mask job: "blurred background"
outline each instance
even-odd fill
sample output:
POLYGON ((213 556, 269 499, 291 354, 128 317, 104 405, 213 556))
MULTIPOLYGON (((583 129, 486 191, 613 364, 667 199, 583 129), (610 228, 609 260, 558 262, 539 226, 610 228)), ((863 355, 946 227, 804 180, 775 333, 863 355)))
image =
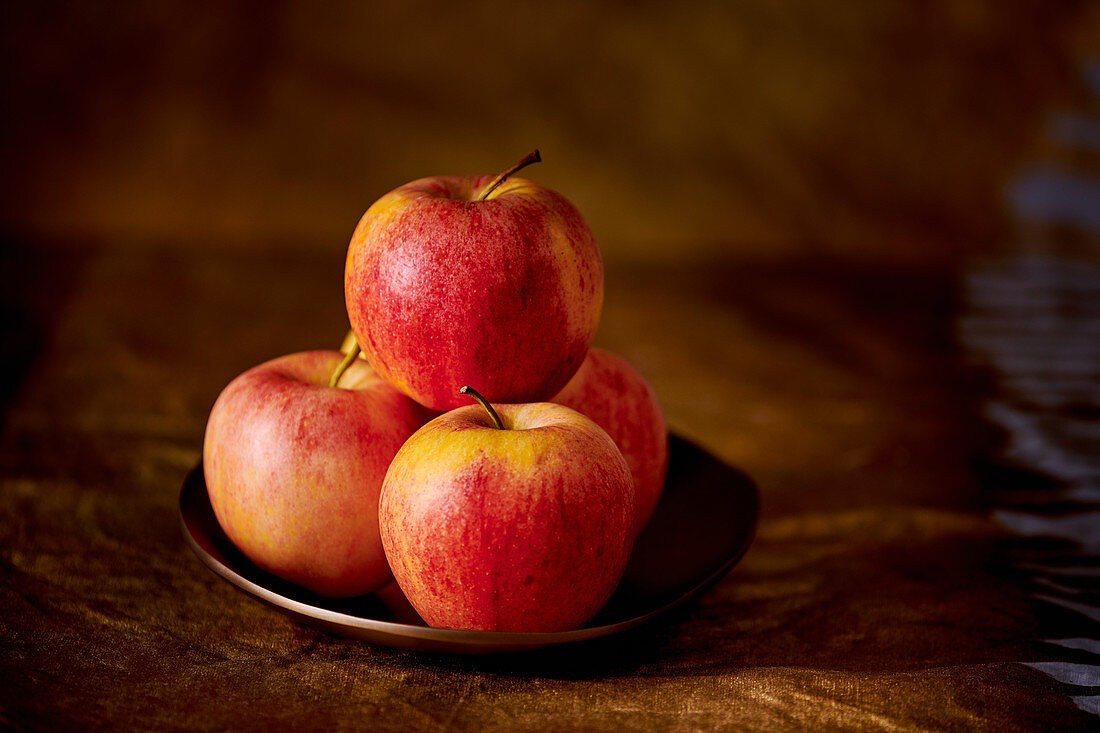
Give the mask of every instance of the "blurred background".
POLYGON ((1063 154, 1051 142, 1053 110, 1081 110, 1085 128, 1095 105, 1089 66, 1100 26, 1098 4, 1081 2, 683 3, 228 3, 3 3, 0 9, 2 94, 0 230, 0 409, 15 404, 11 429, 54 435, 70 428, 170 435, 186 448, 178 462, 195 461, 209 408, 220 389, 238 372, 276 355, 339 344, 347 327, 341 280, 346 243, 362 212, 384 192, 422 175, 496 173, 538 146, 545 161, 526 173, 572 198, 597 234, 607 265, 607 293, 597 343, 624 355, 654 385, 673 429, 761 479, 776 513, 849 502, 975 504, 970 462, 985 437, 974 425, 978 387, 961 374, 953 330, 961 298, 959 279, 976 258, 1013 250, 1021 232, 1005 199, 1027 190, 1019 173, 1036 160, 1063 154))
POLYGON ((1073 729, 1100 706, 1095 623, 1100 536, 1100 347, 1100 3, 1069 0, 645 2, 124 2, 0 2, 0 576, 0 719, 35 729, 233 727, 244 709, 288 727, 334 727, 316 714, 432 713, 434 724, 483 731, 494 714, 589 729, 651 728, 655 719, 714 729, 831 729, 893 724, 899 729, 1073 729), (179 485, 200 460, 205 422, 218 392, 241 371, 280 354, 339 345, 347 327, 341 275, 348 241, 361 213, 384 192, 424 175, 497 173, 537 146, 545 161, 524 173, 568 196, 587 218, 605 255, 607 289, 597 343, 625 356, 654 386, 673 432, 754 479, 763 503, 755 543, 735 570, 682 619, 606 656, 607 668, 581 664, 472 678, 462 668, 315 634, 250 602, 204 569, 179 537, 179 485), (1020 535, 1041 537, 1038 548, 1014 544, 1020 535), (573 681, 607 674, 597 688, 573 681))
POLYGON ((185 243, 189 247, 302 247, 342 252, 361 212, 382 193, 421 175, 495 173, 537 146, 546 161, 528 175, 562 191, 586 214, 610 263, 823 254, 930 263, 991 245, 998 237, 1000 186, 1031 144, 1039 111, 1074 92, 1078 59, 1094 38, 1098 8, 1085 2, 755 2, 365 3, 247 2, 196 4, 173 2, 3 3, 0 15, 2 222, 7 241, 185 243))

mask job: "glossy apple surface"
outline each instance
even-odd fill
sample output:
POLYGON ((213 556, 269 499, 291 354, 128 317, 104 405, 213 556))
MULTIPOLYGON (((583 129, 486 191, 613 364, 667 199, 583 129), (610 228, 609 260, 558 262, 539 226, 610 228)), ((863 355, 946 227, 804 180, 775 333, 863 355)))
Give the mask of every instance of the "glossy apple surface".
POLYGON ((592 348, 578 371, 562 391, 550 401, 575 409, 591 418, 610 435, 624 456, 634 480, 636 498, 635 533, 640 532, 651 516, 664 488, 669 456, 667 425, 656 394, 645 378, 623 358, 606 349, 592 348))
POLYGON ((459 408, 434 419, 409 438, 392 462, 383 486, 379 518, 383 544, 397 583, 418 613, 432 627, 475 630, 545 632, 579 628, 604 606, 623 574, 633 543, 634 498, 629 469, 609 436, 591 420, 562 405, 536 403, 520 405, 496 405, 505 429, 496 428, 483 408, 477 405, 459 408))
POLYGON ((374 591, 391 578, 379 537, 377 511, 379 491, 389 463, 405 440, 429 418, 424 409, 386 383, 362 359, 353 362, 334 389, 327 383, 344 356, 336 351, 312 351, 277 358, 242 373, 223 390, 211 411, 204 439, 203 465, 207 488, 216 517, 231 542, 259 567, 319 594, 332 597, 352 596, 374 591))
POLYGON ((490 402, 522 403, 549 399, 565 385, 583 361, 598 324, 603 298, 604 276, 601 254, 590 230, 580 213, 560 194, 523 178, 509 178, 484 200, 477 200, 494 177, 425 177, 384 195, 365 212, 350 241, 345 268, 345 299, 351 325, 366 358, 382 376, 421 404, 440 411, 470 403, 458 393, 465 384, 476 385, 490 402))

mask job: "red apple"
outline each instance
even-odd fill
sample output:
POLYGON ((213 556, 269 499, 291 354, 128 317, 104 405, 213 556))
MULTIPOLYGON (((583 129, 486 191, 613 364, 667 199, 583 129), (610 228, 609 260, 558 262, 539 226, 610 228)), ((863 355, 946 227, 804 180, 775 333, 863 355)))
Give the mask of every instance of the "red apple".
POLYGON ((379 378, 365 361, 357 359, 347 367, 336 388, 328 384, 345 355, 334 351, 314 351, 283 356, 253 368, 234 379, 220 394, 210 414, 204 440, 203 466, 208 492, 217 520, 233 544, 259 567, 317 593, 333 597, 353 596, 374 591, 389 580, 390 574, 379 537, 377 510, 379 492, 388 465, 404 441, 430 417, 423 408, 379 378))
POLYGON ((383 485, 379 514, 383 546, 399 586, 418 613, 430 626, 456 629, 533 632, 559 631, 580 627, 603 607, 619 582, 632 549, 634 507, 633 488, 628 467, 610 437, 590 419, 560 404, 496 404, 493 412, 474 404, 443 414, 422 427, 403 446, 391 464, 383 485))
POLYGON ((465 384, 477 384, 489 401, 515 403, 548 400, 566 384, 582 362, 598 325, 603 297, 603 264, 597 244, 581 214, 560 193, 509 174, 537 158, 537 152, 499 176, 423 178, 400 187, 378 199, 363 215, 350 241, 345 268, 345 298, 351 325, 366 358, 382 376, 421 404, 440 411, 466 404, 458 390, 465 384))
POLYGON ((550 401, 570 407, 588 416, 608 433, 621 451, 630 469, 634 482, 636 499, 635 532, 640 532, 650 518, 663 490, 667 472, 669 453, 667 426, 657 395, 645 379, 623 358, 605 349, 592 348, 578 371, 566 386, 550 401))

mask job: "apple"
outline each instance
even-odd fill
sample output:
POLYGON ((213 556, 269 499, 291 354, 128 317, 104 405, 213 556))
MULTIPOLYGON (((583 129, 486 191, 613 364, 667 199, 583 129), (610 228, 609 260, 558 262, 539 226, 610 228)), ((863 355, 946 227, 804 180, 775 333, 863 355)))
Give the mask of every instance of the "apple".
POLYGON ((634 530, 639 534, 651 516, 664 489, 669 457, 667 425, 656 394, 645 378, 624 359, 609 350, 593 347, 578 371, 564 388, 550 401, 570 407, 589 417, 608 433, 622 453, 631 471, 635 487, 636 505, 634 530))
POLYGON ((233 544, 260 568, 324 596, 344 597, 373 592, 391 579, 379 535, 377 514, 378 496, 389 463, 405 440, 430 418, 428 412, 384 381, 361 359, 347 359, 336 351, 310 351, 284 356, 254 367, 232 380, 220 394, 211 411, 204 438, 203 465, 209 498, 219 523, 233 544))
POLYGON ((411 436, 392 461, 383 484, 379 512, 382 543, 398 586, 427 624, 440 628, 525 632, 550 632, 579 628, 605 605, 624 572, 633 545, 634 499, 629 467, 607 433, 590 419, 563 405, 544 403, 491 405, 471 390, 480 404, 458 408, 433 419, 411 436))
POLYGON ((442 411, 466 404, 458 390, 466 384, 476 384, 491 402, 521 403, 547 400, 563 388, 584 360, 598 325, 604 292, 604 268, 597 244, 583 217, 567 199, 546 187, 511 175, 539 158, 537 150, 499 176, 430 177, 408 183, 379 198, 362 216, 349 243, 345 271, 345 297, 350 323, 365 357, 381 376, 421 404, 442 411))

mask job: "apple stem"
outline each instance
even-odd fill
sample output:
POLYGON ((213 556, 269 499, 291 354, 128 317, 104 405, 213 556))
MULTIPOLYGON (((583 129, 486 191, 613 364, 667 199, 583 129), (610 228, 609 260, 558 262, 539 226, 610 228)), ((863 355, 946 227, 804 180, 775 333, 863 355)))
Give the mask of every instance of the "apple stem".
POLYGON ((351 346, 344 358, 332 375, 329 382, 329 387, 334 388, 338 386, 339 381, 343 375, 358 356, 361 350, 357 341, 353 335, 351 346))
POLYGON ((467 394, 473 397, 479 404, 486 409, 497 429, 505 429, 499 416, 490 403, 478 392, 474 389, 468 386, 464 386, 458 391, 462 394, 467 394))
POLYGON ((527 166, 541 161, 541 157, 537 148, 522 159, 492 180, 490 184, 483 190, 476 200, 483 201, 499 186, 507 179, 523 168, 527 166))

